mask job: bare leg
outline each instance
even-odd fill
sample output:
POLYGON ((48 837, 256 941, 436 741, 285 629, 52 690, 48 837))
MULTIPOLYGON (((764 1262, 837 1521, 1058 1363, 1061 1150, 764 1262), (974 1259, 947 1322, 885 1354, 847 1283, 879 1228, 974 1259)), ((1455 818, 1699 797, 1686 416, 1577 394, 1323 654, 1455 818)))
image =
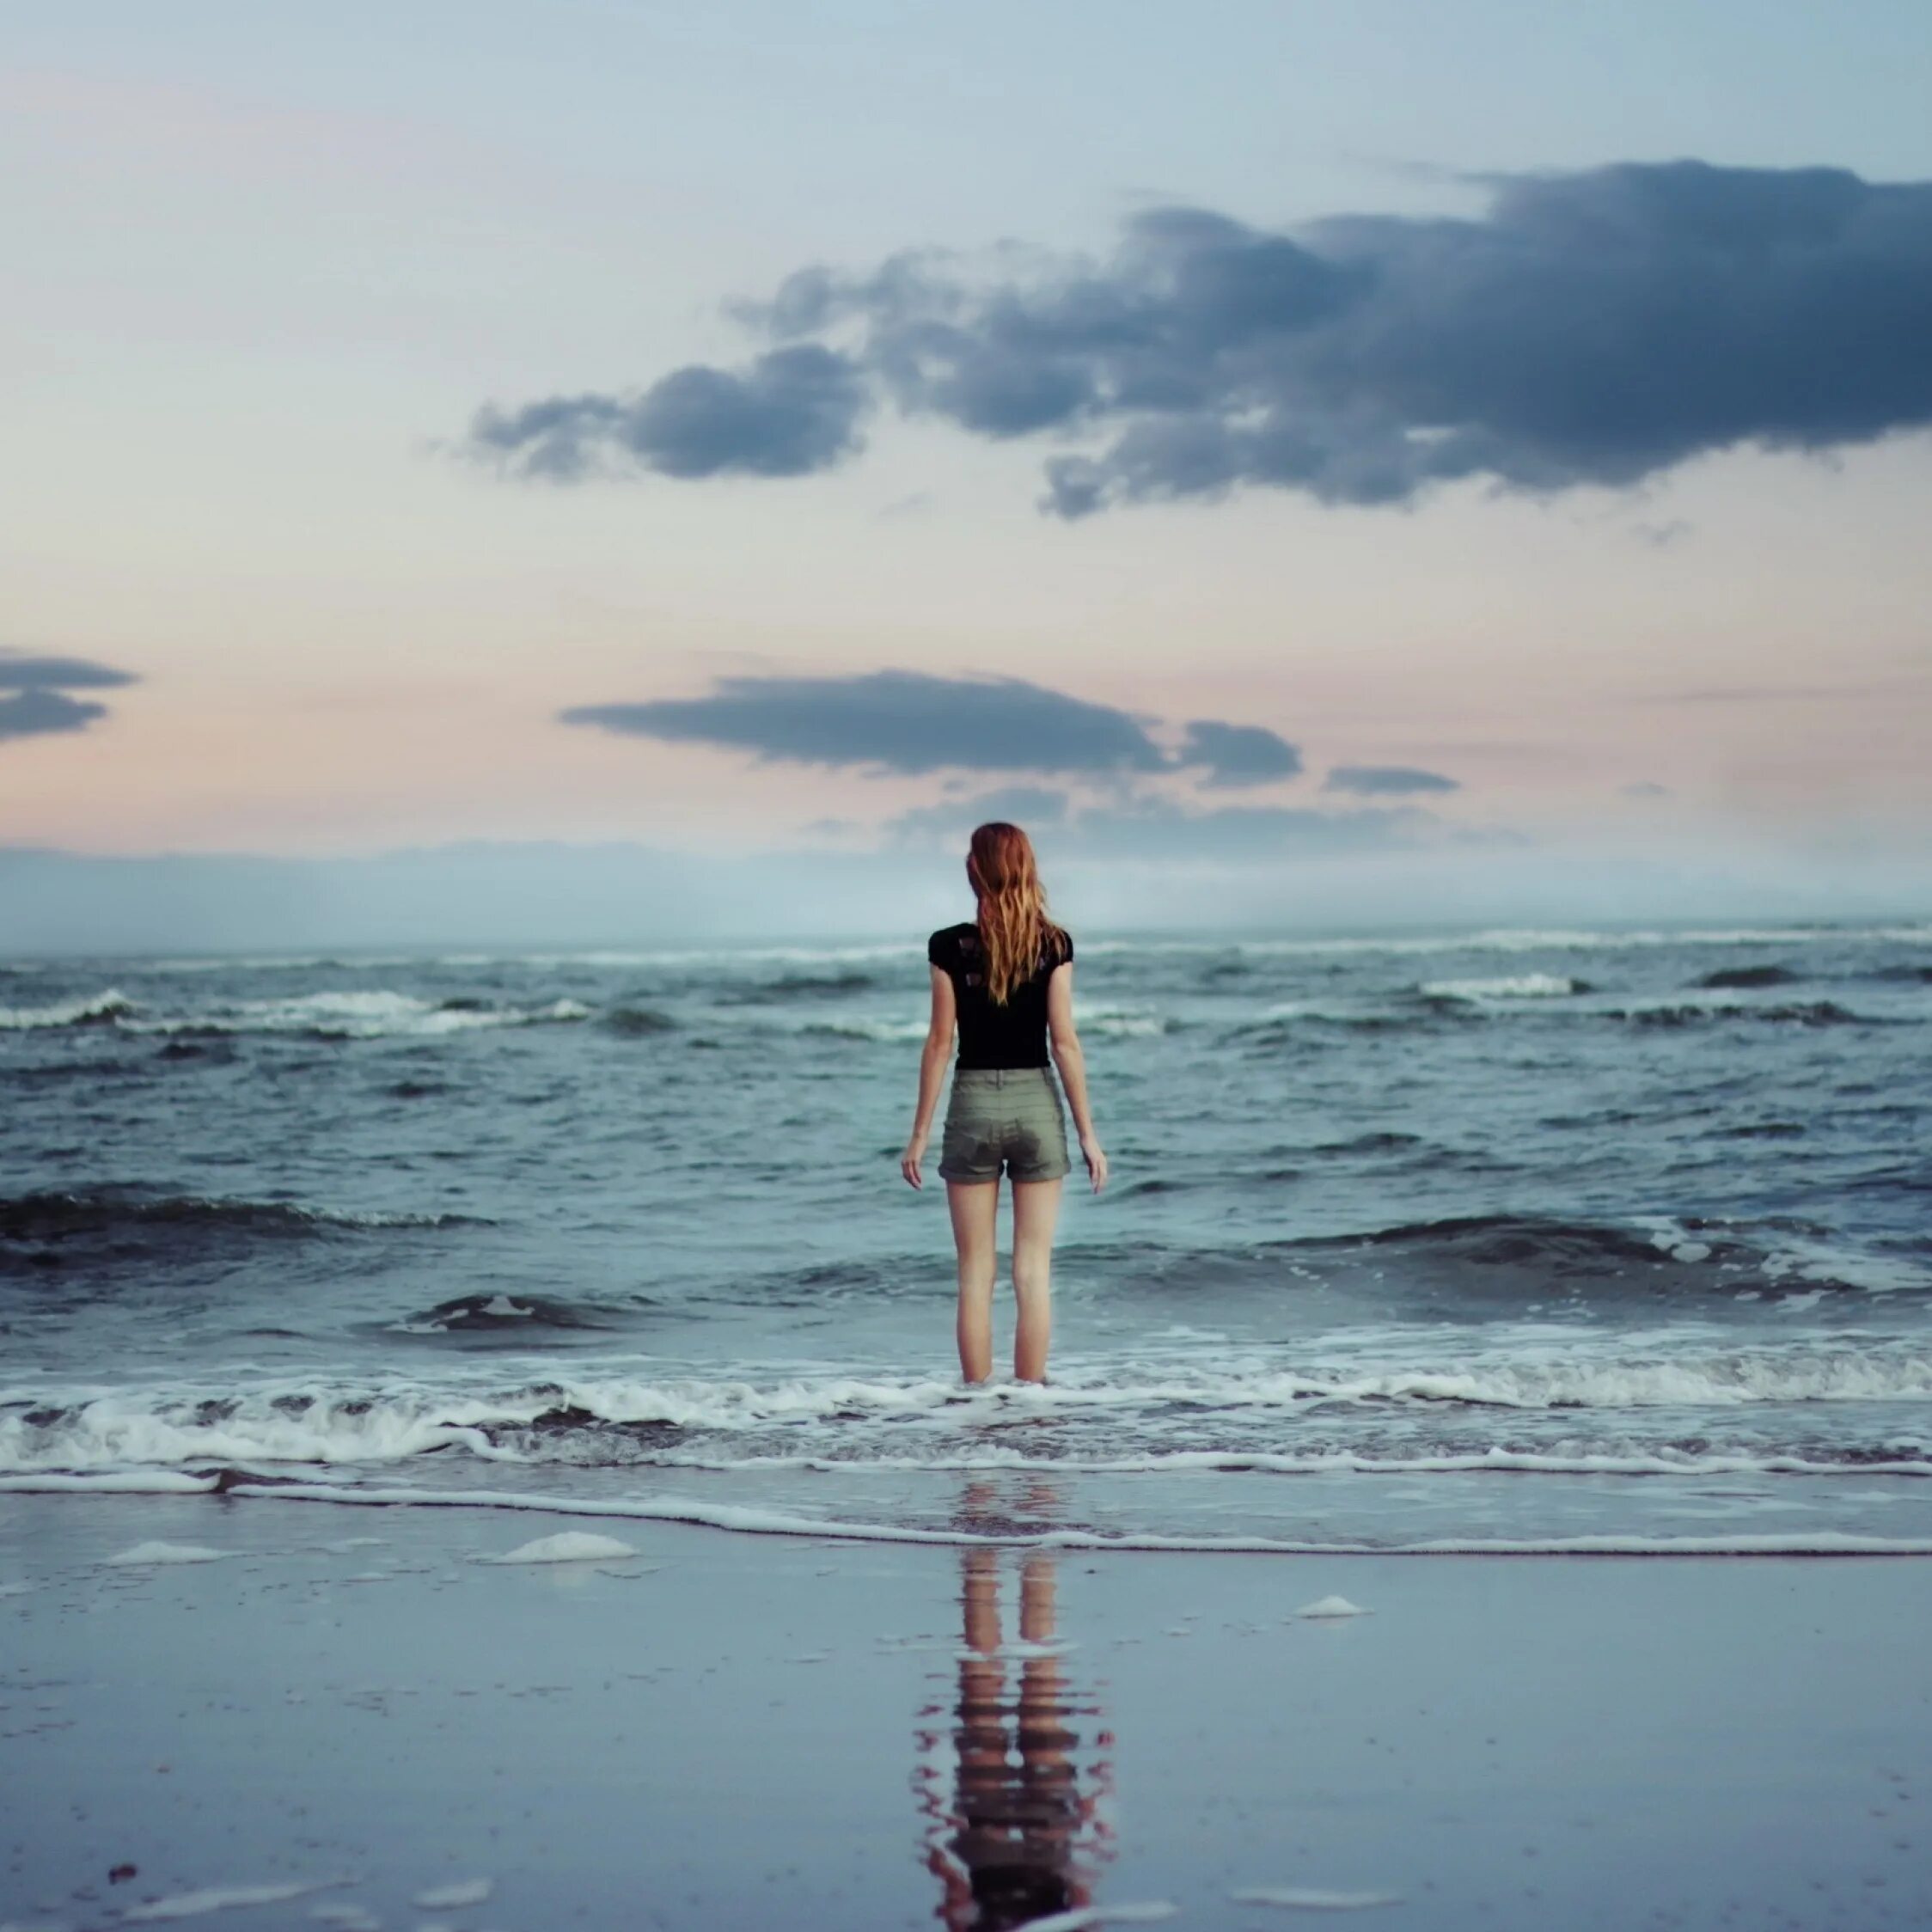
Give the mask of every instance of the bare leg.
POLYGON ((996 1265, 998 1181, 979 1183, 947 1182, 947 1193, 957 1256, 958 1302, 957 1331, 963 1375, 968 1384, 984 1382, 990 1377, 992 1364, 991 1305, 996 1265))
POLYGON ((1051 1325, 1050 1275, 1052 1245, 1063 1183, 1059 1180, 1014 1183, 1013 1278, 1018 1309, 1015 1343, 1015 1376, 1021 1381, 1044 1382, 1051 1325))

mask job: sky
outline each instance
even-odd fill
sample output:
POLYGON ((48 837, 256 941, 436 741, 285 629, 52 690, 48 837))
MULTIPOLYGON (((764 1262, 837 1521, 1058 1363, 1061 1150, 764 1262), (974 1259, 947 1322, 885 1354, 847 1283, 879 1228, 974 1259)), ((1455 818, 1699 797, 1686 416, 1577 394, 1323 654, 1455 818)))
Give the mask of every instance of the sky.
POLYGON ((195 865, 209 932, 252 905, 263 861, 354 924, 317 879, 364 877, 369 905, 451 880, 447 929, 840 928, 957 897, 960 837, 981 816, 1018 817, 1077 909, 1106 920, 1686 916, 1714 903, 1821 917, 1932 906, 1932 567, 1922 535, 1932 520, 1932 10, 1889 1, 1554 9, 1506 1, 932 6, 474 1, 315 9, 84 0, 0 15, 0 938, 121 935, 138 867, 195 865), (528 883, 560 851, 585 896, 559 908, 528 883))

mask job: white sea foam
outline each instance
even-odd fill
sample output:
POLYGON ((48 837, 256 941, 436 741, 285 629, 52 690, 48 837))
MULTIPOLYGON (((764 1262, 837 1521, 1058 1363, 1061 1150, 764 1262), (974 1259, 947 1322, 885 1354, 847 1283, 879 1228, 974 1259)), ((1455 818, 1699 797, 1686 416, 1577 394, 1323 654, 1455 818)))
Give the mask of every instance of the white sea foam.
POLYGON ((217 1004, 203 1010, 118 1020, 125 1031, 163 1036, 186 1032, 229 1034, 316 1034, 339 1038, 435 1037, 497 1028, 583 1021, 592 1017, 592 1008, 567 997, 531 1006, 494 1007, 452 1006, 437 1000, 385 989, 321 993, 286 998, 244 1000, 217 1004))
MULTIPOLYGON (((1683 1537, 1605 1534, 1542 1538, 1450 1538, 1405 1543, 1333 1542, 1253 1537, 1206 1538, 1128 1532, 1114 1535, 1069 1529, 1002 1535, 823 1518, 666 1496, 589 1499, 491 1491, 447 1491, 353 1484, 242 1482, 227 1488, 230 1498, 358 1506, 515 1510, 612 1519, 670 1522, 745 1533, 882 1544, 1191 1553, 1412 1556, 1488 1556, 1590 1555, 1660 1557, 1692 1556, 1932 1556, 1932 1538, 1892 1538, 1828 1530, 1683 1537)), ((88 1489, 88 1478, 0 1477, 0 1493, 88 1489)), ((211 1475, 191 1486, 211 1491, 217 1479, 211 1475)))
POLYGON ((1185 1403, 1190 1409, 1306 1415, 1354 1403, 1456 1404, 1519 1410, 1747 1408, 1765 1403, 1917 1402, 1932 1399, 1932 1344, 1806 1338, 1751 1348, 1697 1350, 1672 1336, 1589 1357, 1571 1343, 1525 1350, 1519 1360, 1473 1358, 1436 1364, 1344 1360, 1204 1368, 1069 1366, 1053 1384, 963 1391, 951 1379, 828 1373, 772 1380, 582 1377, 505 1388, 396 1382, 374 1389, 275 1379, 243 1391, 189 1386, 107 1391, 88 1385, 64 1393, 44 1386, 0 1391, 59 1411, 55 1421, 31 1421, 20 1411, 0 1414, 0 1470, 81 1470, 190 1462, 345 1464, 398 1461, 456 1446, 481 1458, 511 1463, 554 1459, 541 1440, 520 1445, 490 1437, 564 1409, 614 1424, 661 1423, 723 1434, 816 1421, 918 1420, 975 1431, 988 1420, 1052 1415, 1105 1415, 1185 1403))
POLYGON ((413 1903, 418 1907, 426 1909, 455 1909, 482 1903, 489 1898, 492 1890, 492 1882, 487 1876, 468 1880, 452 1882, 431 1887, 413 1895, 413 1903))
POLYGON ((1113 1923, 1141 1923, 1159 1922, 1177 1916, 1179 1907, 1171 1901, 1120 1902, 1085 1906, 1026 1921, 1027 1932, 1086 1932, 1086 1929, 1113 1923))
POLYGON ((345 1877, 333 1877, 316 1881, 206 1887, 127 1906, 113 1921, 117 1923, 173 1922, 228 1910, 283 1903, 310 1893, 355 1882, 345 1877))
POLYGON ((1294 1614, 1299 1618, 1314 1620, 1344 1619, 1371 1614, 1366 1609, 1340 1595, 1331 1594, 1301 1606, 1294 1614))
MULTIPOLYGON (((878 1019, 858 1018, 815 1018, 797 1022, 788 1030, 811 1035, 830 1035, 885 1043, 905 1042, 925 1037, 929 1027, 926 1018, 878 1019)), ((770 1024, 768 1018, 752 1024, 770 1024)))
POLYGON ((135 1002, 117 989, 112 987, 97 994, 45 1006, 31 1007, 0 1007, 0 1030, 28 1030, 71 1026, 90 1021, 110 1019, 136 1012, 135 1002))
MULTIPOLYGON (((616 1538, 584 1532, 567 1532, 529 1542, 504 1554, 476 1556, 476 1562, 507 1564, 541 1564, 605 1560, 637 1555, 636 1548, 616 1538)), ((466 1903, 469 1900, 446 1900, 442 1903, 466 1903)))
POLYGON ((1233 1902, 1299 1910, 1358 1910, 1403 1903, 1402 1894, 1381 1892, 1324 1890, 1317 1888, 1271 1886, 1243 1888, 1232 1891, 1227 1895, 1233 1902))
POLYGON ((961 1454, 840 1456, 724 1455, 669 1449, 650 1458, 653 1465, 725 1473, 757 1471, 963 1473, 1031 1470, 1085 1475, 1219 1473, 1293 1476, 1521 1473, 1576 1477, 1854 1476, 1932 1476, 1932 1452, 1850 1461, 1828 1461, 1778 1453, 1710 1452, 1611 1446, 1593 1452, 1544 1452, 1493 1447, 1462 1454, 1412 1455, 1335 1450, 1300 1452, 1184 1449, 1122 1457, 1030 1456, 1014 1449, 987 1448, 961 1454))
POLYGON ((228 1553, 204 1546, 174 1544, 153 1539, 134 1545, 101 1560, 107 1564, 119 1566, 162 1566, 196 1563, 222 1560, 228 1553))
POLYGON ((1538 973, 1497 977, 1440 980, 1422 983, 1418 990, 1425 997, 1477 1002, 1566 997, 1583 990, 1580 982, 1566 976, 1538 973))
POLYGON ((1177 1023, 1146 1007, 1122 1006, 1081 1006, 1075 1010, 1078 1027, 1107 1037, 1156 1037, 1175 1030, 1177 1023))

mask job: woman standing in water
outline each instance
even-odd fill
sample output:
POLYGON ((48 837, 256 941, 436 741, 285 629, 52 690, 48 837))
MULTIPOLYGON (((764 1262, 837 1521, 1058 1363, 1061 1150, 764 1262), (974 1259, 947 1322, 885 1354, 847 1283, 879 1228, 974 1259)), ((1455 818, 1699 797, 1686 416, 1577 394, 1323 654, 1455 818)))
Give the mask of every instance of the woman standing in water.
POLYGON ((1017 825, 993 821, 973 831, 965 867, 978 902, 976 920, 936 931, 929 938, 932 1011, 922 1053, 915 1122, 900 1165, 906 1180, 917 1189, 944 1070, 957 1030, 959 1050, 944 1129, 939 1175, 946 1182, 958 1271, 957 1342, 966 1382, 984 1383, 992 1373, 991 1305, 996 1267, 997 1201, 1002 1171, 1011 1178, 1013 1211, 1012 1268, 1017 1310, 1013 1372, 1019 1381, 1044 1382, 1051 1324, 1050 1253, 1064 1177, 1070 1171, 1064 1116, 1049 1059, 1058 1067, 1094 1190, 1104 1185, 1108 1164, 1093 1127, 1072 1004, 1073 941, 1049 917, 1030 841, 1017 825))

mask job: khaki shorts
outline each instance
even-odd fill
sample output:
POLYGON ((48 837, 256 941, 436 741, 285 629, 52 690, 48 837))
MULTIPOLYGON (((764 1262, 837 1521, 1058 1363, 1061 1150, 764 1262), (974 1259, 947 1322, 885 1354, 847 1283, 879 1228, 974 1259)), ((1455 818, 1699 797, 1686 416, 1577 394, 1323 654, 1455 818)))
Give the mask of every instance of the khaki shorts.
POLYGON ((1065 1177, 1071 1166, 1059 1088, 1048 1067, 955 1068, 944 1129, 939 1175, 944 1180, 969 1183, 997 1181, 1003 1170, 1015 1182, 1049 1181, 1065 1177))

